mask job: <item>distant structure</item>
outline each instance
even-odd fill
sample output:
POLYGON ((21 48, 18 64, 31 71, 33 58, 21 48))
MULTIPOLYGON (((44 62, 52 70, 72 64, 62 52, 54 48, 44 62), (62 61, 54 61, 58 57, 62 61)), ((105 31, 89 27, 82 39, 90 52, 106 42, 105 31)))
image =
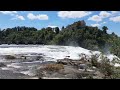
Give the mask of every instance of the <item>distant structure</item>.
POLYGON ((82 28, 86 26, 86 22, 83 20, 75 22, 72 24, 67 26, 67 28, 74 29, 78 29, 82 28))
POLYGON ((83 20, 81 21, 75 22, 74 25, 75 23, 77 27, 85 27, 86 25, 85 21, 83 20))
POLYGON ((84 20, 80 21, 81 26, 86 26, 86 24, 84 20))

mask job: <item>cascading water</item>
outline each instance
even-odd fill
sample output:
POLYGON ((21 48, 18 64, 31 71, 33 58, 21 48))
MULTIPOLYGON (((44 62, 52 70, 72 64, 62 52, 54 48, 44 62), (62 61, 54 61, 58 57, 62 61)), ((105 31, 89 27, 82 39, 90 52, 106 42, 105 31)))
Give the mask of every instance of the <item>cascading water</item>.
MULTIPOLYGON (((0 45, 0 62, 3 62, 7 64, 7 67, 3 67, 2 70, 12 70, 14 72, 20 72, 26 74, 33 75, 30 72, 33 68, 34 67, 38 65, 40 65, 41 61, 40 61, 36 59, 32 60, 30 57, 29 59, 24 61, 16 60, 12 61, 12 62, 8 60, 3 59, 2 56, 5 55, 23 55, 33 57, 37 56, 42 55, 42 57, 43 57, 45 61, 56 61, 58 59, 63 59, 67 57, 68 55, 69 57, 69 59, 77 60, 81 58, 80 55, 83 53, 89 56, 90 56, 93 54, 91 53, 96 54, 100 54, 100 52, 98 51, 92 51, 92 53, 90 52, 91 51, 80 47, 67 46, 63 46, 47 45, 0 45)), ((115 57, 117 56, 110 54, 106 56, 111 60, 115 57)))

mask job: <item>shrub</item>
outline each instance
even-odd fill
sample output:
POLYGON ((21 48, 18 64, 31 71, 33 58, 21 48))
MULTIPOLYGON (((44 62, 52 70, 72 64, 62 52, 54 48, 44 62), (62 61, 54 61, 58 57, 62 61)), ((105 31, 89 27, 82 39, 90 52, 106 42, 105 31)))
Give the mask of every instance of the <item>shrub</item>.
POLYGON ((102 61, 101 59, 99 70, 105 75, 105 78, 112 78, 112 77, 114 74, 114 66, 110 64, 110 62, 108 58, 106 57, 102 57, 102 61))
POLYGON ((40 79, 42 79, 44 75, 43 70, 36 70, 36 76, 40 79))
POLYGON ((103 78, 113 78, 114 74, 115 76, 114 66, 112 65, 111 64, 110 60, 106 57, 101 54, 101 58, 100 56, 101 60, 99 63, 98 60, 99 56, 96 54, 97 55, 92 55, 91 58, 91 62, 92 66, 95 66, 105 77, 103 78))
POLYGON ((100 57, 96 54, 97 55, 92 55, 91 58, 91 62, 92 66, 99 67, 100 66, 98 61, 98 57, 100 57))
POLYGON ((5 59, 16 59, 16 57, 11 55, 5 55, 5 59))
POLYGON ((64 67, 63 64, 46 64, 39 69, 36 70, 36 75, 39 79, 43 79, 44 76, 46 76, 46 73, 49 73, 49 74, 52 73, 53 71, 58 71, 65 68, 64 67), (49 72, 50 71, 50 72, 49 72), (52 72, 51 71, 52 71, 52 72))

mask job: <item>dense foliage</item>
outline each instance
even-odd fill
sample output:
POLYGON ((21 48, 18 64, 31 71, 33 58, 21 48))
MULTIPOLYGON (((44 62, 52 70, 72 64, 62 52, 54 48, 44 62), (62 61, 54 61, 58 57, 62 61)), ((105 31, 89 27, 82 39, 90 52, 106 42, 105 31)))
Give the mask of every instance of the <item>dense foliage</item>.
POLYGON ((101 50, 105 53, 107 53, 110 49, 110 52, 120 57, 120 37, 118 37, 115 33, 109 34, 107 32, 108 28, 105 26, 104 25, 101 31, 98 27, 96 27, 86 26, 86 24, 83 19, 82 21, 75 22, 72 24, 65 27, 63 26, 61 30, 58 27, 54 28, 49 27, 45 28, 40 29, 42 30, 37 30, 36 28, 32 27, 24 27, 26 26, 20 27, 9 28, 1 30, 0 31, 0 43, 3 44, 48 44, 63 45, 67 45, 80 46, 87 49, 94 50, 101 50))

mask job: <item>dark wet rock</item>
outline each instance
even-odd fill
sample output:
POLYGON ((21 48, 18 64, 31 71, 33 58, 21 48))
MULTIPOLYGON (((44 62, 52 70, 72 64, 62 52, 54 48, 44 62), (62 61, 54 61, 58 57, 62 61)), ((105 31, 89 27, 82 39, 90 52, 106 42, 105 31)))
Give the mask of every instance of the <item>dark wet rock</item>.
POLYGON ((5 64, 1 62, 0 65, 0 67, 6 67, 6 65, 5 64))
POLYGON ((5 59, 9 60, 13 60, 17 58, 16 57, 11 55, 5 55, 5 57, 4 55, 5 59))
POLYGON ((37 55, 37 53, 31 53, 31 55, 37 55))
POLYGON ((63 59, 58 59, 57 62, 59 64, 69 65, 70 64, 71 66, 72 62, 72 59, 65 58, 63 59))
POLYGON ((36 55, 43 56, 45 55, 41 53, 40 53, 36 55))
POLYGON ((28 62, 39 61, 43 61, 41 62, 45 61, 44 57, 41 55, 42 56, 38 55, 22 55, 20 56, 16 56, 18 57, 17 61, 18 59, 22 62, 28 62))
POLYGON ((45 59, 44 60, 43 56, 38 56, 37 55, 36 60, 44 61, 45 59))
POLYGON ((87 65, 85 64, 80 64, 79 67, 81 69, 87 69, 87 65))
POLYGON ((19 59, 26 60, 26 56, 20 56, 19 59))
POLYGON ((66 58, 70 58, 70 56, 66 56, 66 58))
POLYGON ((57 60, 58 65, 59 64, 67 65, 80 66, 78 65, 82 64, 84 63, 80 60, 76 60, 68 59, 64 58, 66 59, 61 59, 57 60))

